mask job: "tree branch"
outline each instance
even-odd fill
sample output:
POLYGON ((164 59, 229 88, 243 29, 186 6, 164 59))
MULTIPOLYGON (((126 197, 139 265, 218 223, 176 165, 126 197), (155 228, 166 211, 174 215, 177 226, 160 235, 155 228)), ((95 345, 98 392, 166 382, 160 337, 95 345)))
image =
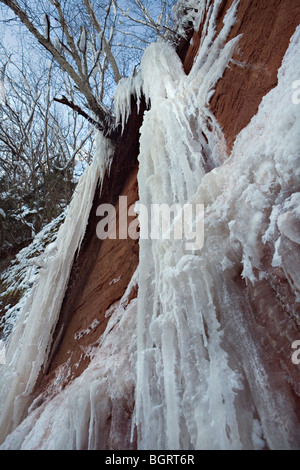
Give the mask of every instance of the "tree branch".
POLYGON ((118 134, 114 129, 109 129, 108 126, 103 126, 103 124, 98 122, 87 114, 85 111, 73 102, 69 100, 63 95, 62 98, 54 98, 54 101, 65 105, 69 107, 82 116, 96 128, 102 132, 105 136, 110 138, 114 140, 118 134))
MULTIPOLYGON (((109 132, 109 128, 110 115, 104 110, 102 105, 98 103, 90 87, 87 77, 80 76, 73 67, 57 49, 51 41, 51 40, 41 34, 29 18, 26 12, 22 10, 16 0, 0 0, 0 2, 7 6, 18 16, 21 21, 34 36, 43 47, 50 53, 63 69, 71 78, 86 98, 89 109, 98 117, 102 124, 97 123, 97 128, 102 127, 103 130, 108 136, 109 132)), ((74 59, 77 63, 78 58, 75 55, 74 59)), ((78 73, 81 73, 80 68, 78 73)), ((91 120, 95 123, 97 121, 91 120)))
POLYGON ((100 24, 97 19, 91 3, 90 0, 84 0, 84 3, 92 23, 94 26, 99 36, 103 41, 103 47, 105 52, 112 67, 113 72, 116 83, 118 83, 122 77, 119 70, 118 66, 109 44, 105 37, 104 32, 100 24))

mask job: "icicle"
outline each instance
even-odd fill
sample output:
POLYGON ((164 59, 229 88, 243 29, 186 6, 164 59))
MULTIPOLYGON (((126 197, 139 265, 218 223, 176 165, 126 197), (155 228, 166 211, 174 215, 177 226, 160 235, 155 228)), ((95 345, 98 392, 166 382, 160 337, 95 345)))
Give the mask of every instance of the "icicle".
POLYGON ((79 248, 83 239, 98 180, 101 173, 109 161, 112 150, 107 140, 101 137, 93 163, 87 169, 79 181, 73 198, 69 207, 65 221, 59 230, 55 244, 55 251, 45 256, 43 268, 21 307, 19 319, 10 337, 6 353, 6 366, 0 370, 2 387, 0 393, 0 442, 15 428, 26 415, 28 406, 30 402, 30 395, 42 366, 45 362, 51 342, 52 334, 54 330, 65 292, 75 253, 79 248))

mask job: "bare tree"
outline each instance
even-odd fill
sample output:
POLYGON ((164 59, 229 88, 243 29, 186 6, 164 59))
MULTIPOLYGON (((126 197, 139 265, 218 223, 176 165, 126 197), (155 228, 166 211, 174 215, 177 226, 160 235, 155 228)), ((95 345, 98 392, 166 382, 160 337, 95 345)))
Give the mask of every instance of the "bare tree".
POLYGON ((62 211, 68 203, 74 188, 73 179, 91 159, 94 148, 93 130, 97 128, 114 141, 121 137, 121 128, 116 126, 112 105, 115 86, 123 76, 131 74, 134 66, 138 66, 144 47, 156 37, 173 34, 168 14, 174 0, 71 0, 40 0, 36 2, 25 0, 0 0, 0 7, 6 14, 1 24, 15 25, 19 23, 22 37, 20 50, 15 54, 0 45, 0 177, 1 237, 4 249, 9 245, 20 247, 43 226, 62 211))
MULTIPOLYGON (((59 214, 68 204, 75 186, 74 175, 79 163, 90 159, 93 151, 93 128, 88 129, 85 120, 71 109, 67 113, 60 113, 59 106, 53 102, 53 62, 49 62, 46 68, 38 71, 22 59, 21 64, 16 64, 6 51, 0 48, 0 56, 2 60, 0 64, 1 78, 5 92, 0 103, 0 204, 2 211, 1 237, 4 249, 7 243, 19 245, 19 240, 28 240, 46 224, 59 214)), ((73 92, 71 83, 66 83, 65 88, 71 96, 73 92)))
POLYGON ((117 47, 122 47, 122 42, 126 44, 126 48, 134 49, 133 42, 128 46, 128 36, 132 40, 147 43, 146 38, 151 36, 151 31, 158 35, 163 35, 167 30, 171 32, 167 11, 174 2, 170 1, 161 1, 156 3, 157 18, 152 17, 147 2, 139 0, 132 0, 129 4, 131 9, 124 9, 124 3, 116 0, 97 1, 85 0, 77 0, 70 2, 63 0, 42 0, 34 7, 23 0, 0 0, 2 4, 8 6, 42 46, 48 51, 59 66, 71 80, 80 96, 76 95, 79 102, 75 102, 70 96, 55 97, 57 101, 69 107, 92 123, 96 127, 113 139, 117 138, 118 133, 114 127, 114 119, 111 112, 112 87, 122 78, 121 66, 124 62, 124 50, 119 55, 117 47), (157 4, 161 4, 159 10, 157 4))

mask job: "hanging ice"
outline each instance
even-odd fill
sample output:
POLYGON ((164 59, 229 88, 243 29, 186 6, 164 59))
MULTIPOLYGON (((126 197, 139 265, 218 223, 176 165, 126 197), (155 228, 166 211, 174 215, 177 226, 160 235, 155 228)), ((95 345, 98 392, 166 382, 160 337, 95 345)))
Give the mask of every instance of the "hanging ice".
POLYGON ((46 359, 51 343, 52 335, 57 321, 75 253, 79 248, 85 232, 86 226, 98 180, 103 176, 106 168, 109 164, 111 153, 111 148, 106 139, 102 138, 99 133, 96 155, 92 165, 88 168, 79 181, 69 208, 66 219, 60 229, 55 242, 45 252, 43 264, 36 281, 21 306, 21 311, 16 325, 9 339, 6 351, 6 365, 0 369, 0 379, 1 383, 0 396, 0 441, 19 424, 26 415, 28 406, 31 400, 30 394, 34 386, 40 370, 46 359))
MULTIPOLYGON (((239 38, 225 42, 234 22, 238 2, 234 1, 224 20, 224 27, 215 39, 216 17, 221 0, 210 6, 210 2, 202 2, 198 17, 203 19, 206 10, 203 39, 191 73, 186 76, 172 46, 160 41, 146 50, 138 77, 121 83, 116 96, 117 115, 123 126, 129 113, 132 91, 139 98, 142 90, 151 107, 145 114, 141 131, 138 180, 140 202, 150 210, 152 204, 205 204, 205 244, 200 252, 186 251, 181 240, 140 240, 140 268, 132 283, 138 282, 138 299, 127 304, 130 287, 121 301, 109 311, 110 319, 106 332, 91 353, 92 361, 83 375, 52 396, 39 398, 32 405, 29 394, 47 352, 67 281, 71 260, 82 238, 99 171, 98 159, 84 177, 78 190, 83 197, 75 196, 66 221, 57 239, 57 253, 41 275, 24 311, 27 321, 21 316, 10 342, 8 356, 10 366, 2 376, 1 414, 2 448, 92 449, 105 447, 115 449, 130 445, 128 423, 121 433, 119 411, 130 405, 127 416, 134 410, 132 424, 132 440, 137 432, 136 444, 139 449, 260 449, 266 445, 275 449, 297 448, 300 440, 295 424, 294 410, 268 382, 268 373, 251 327, 251 305, 242 295, 236 279, 252 284, 267 276, 262 260, 265 244, 269 243, 274 265, 281 265, 294 292, 299 292, 299 270, 296 263, 290 263, 284 246, 299 247, 300 144, 299 133, 300 106, 293 105, 291 84, 300 76, 298 53, 300 42, 300 26, 293 36, 278 74, 278 84, 262 101, 257 114, 237 138, 229 158, 222 132, 208 105, 217 82, 228 65, 239 38), (107 425, 107 414, 113 417, 111 426, 107 425), (21 355, 16 345, 20 341, 23 346, 21 355)), ((296 248, 292 256, 300 258, 296 248)))

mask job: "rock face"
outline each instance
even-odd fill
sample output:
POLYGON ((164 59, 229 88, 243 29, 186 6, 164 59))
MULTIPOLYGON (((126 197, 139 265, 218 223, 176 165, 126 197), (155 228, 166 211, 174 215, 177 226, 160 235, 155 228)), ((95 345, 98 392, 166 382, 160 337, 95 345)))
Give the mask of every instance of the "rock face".
MULTIPOLYGON (((143 102, 138 113, 132 98, 132 110, 122 136, 116 147, 110 172, 105 176, 101 194, 96 192, 85 236, 79 253, 74 262, 47 362, 40 374, 32 398, 55 395, 55 380, 65 366, 64 385, 69 384, 83 374, 90 362, 89 350, 105 332, 109 319, 107 312, 114 309, 124 294, 139 264, 139 243, 131 238, 100 241, 96 235, 97 218, 96 211, 100 203, 113 204, 119 216, 119 196, 128 196, 128 207, 139 199, 138 174, 139 137, 146 107, 143 102)), ((282 242, 278 253, 283 259, 281 267, 272 265, 273 252, 270 244, 266 243, 260 257, 265 275, 253 283, 246 280, 242 273, 242 268, 231 277, 232 289, 241 300, 243 323, 256 347, 260 359, 263 363, 268 385, 274 399, 274 408, 279 414, 281 409, 287 414, 287 440, 282 447, 300 448, 300 365, 294 364, 291 359, 293 342, 300 339, 300 310, 296 292, 299 286, 299 271, 295 272, 295 258, 300 261, 299 244, 284 230, 285 224, 282 218, 282 242)), ((300 5, 298 0, 243 0, 237 6, 237 18, 226 42, 240 34, 239 47, 230 64, 218 82, 209 104, 211 110, 223 130, 229 154, 240 131, 246 127, 256 113, 263 97, 277 85, 277 75, 291 38, 300 20, 300 5)), ((137 444, 137 435, 130 436, 134 397, 133 382, 131 376, 120 388, 112 405, 107 407, 109 417, 102 422, 103 427, 118 426, 116 441, 101 438, 95 447, 134 448, 137 444)), ((251 369, 247 364, 247 350, 236 346, 240 339, 229 311, 227 321, 219 317, 227 342, 227 351, 233 350, 235 359, 245 372, 248 391, 241 400, 249 396, 255 405, 255 412, 258 419, 264 404, 258 388, 251 387, 251 369)), ((190 74, 201 42, 207 33, 204 17, 198 31, 194 32, 191 42, 182 43, 178 49, 185 73, 190 74)), ((215 35, 217 39, 228 9, 234 4, 233 0, 222 0, 219 7, 215 35)), ((127 308, 135 316, 138 286, 133 285, 131 292, 127 292, 125 313, 127 308)), ((261 447, 272 447, 271 439, 266 439, 261 447)), ((118 326, 117 333, 122 335, 122 329, 118 326)))
MULTIPOLYGON (((299 3, 294 0, 288 0, 284 2, 280 0, 269 1, 265 0, 245 0, 239 4, 237 20, 228 37, 228 41, 241 34, 238 51, 233 58, 237 63, 231 63, 216 87, 216 91, 211 101, 210 106, 222 127, 229 147, 231 149, 237 135, 249 122, 256 113, 262 97, 270 91, 277 83, 277 74, 291 37, 299 23, 299 3)), ((193 42, 184 59, 184 68, 187 73, 191 70, 203 31, 201 26, 198 32, 194 33, 193 42)), ((216 36, 220 31, 224 17, 233 0, 222 0, 219 10, 218 25, 216 36)))
POLYGON ((108 309, 122 297, 138 265, 138 240, 107 239, 102 241, 97 238, 96 227, 100 219, 96 217, 97 207, 101 204, 110 204, 116 207, 117 231, 119 230, 119 196, 126 196, 128 208, 138 200, 138 194, 137 175, 138 167, 137 157, 139 148, 138 139, 144 108, 144 103, 138 114, 133 101, 132 115, 122 135, 122 141, 117 144, 111 170, 106 176, 101 191, 96 192, 85 237, 79 254, 74 263, 71 273, 68 287, 54 335, 48 362, 37 384, 38 393, 46 387, 49 380, 53 379, 56 370, 67 362, 71 370, 71 379, 79 376, 89 363, 89 358, 83 353, 84 349, 96 342, 106 328, 109 319, 105 315, 108 309), (88 335, 80 333, 88 329, 92 325, 88 335))
MULTIPOLYGON (((299 23, 300 9, 299 3, 293 0, 285 2, 279 0, 272 2, 266 0, 260 1, 245 0, 239 4, 237 20, 231 31, 228 40, 242 33, 238 51, 233 58, 236 62, 231 64, 217 84, 216 90, 210 102, 210 106, 224 132, 229 150, 231 150, 237 135, 250 121, 255 114, 262 99, 277 83, 277 74, 291 37, 299 23)), ((293 440, 300 443, 298 431, 300 418, 300 368, 291 361, 291 346, 296 339, 300 337, 300 307, 295 295, 291 290, 288 280, 290 276, 287 258, 285 269, 271 267, 272 254, 266 245, 263 261, 263 268, 268 274, 268 278, 247 286, 239 275, 236 279, 236 283, 246 302, 250 302, 253 315, 245 320, 250 326, 268 371, 268 379, 270 387, 278 392, 278 397, 283 397, 290 405, 294 421, 294 433, 293 440)), ((199 31, 194 33, 193 43, 188 50, 183 63, 186 73, 190 73, 203 31, 201 27, 199 31)), ((298 257, 300 247, 284 236, 285 250, 285 258, 293 255, 298 257)), ((223 0, 220 7, 218 20, 220 25, 232 0, 223 0)), ((226 332, 229 336, 234 333, 226 332)))

